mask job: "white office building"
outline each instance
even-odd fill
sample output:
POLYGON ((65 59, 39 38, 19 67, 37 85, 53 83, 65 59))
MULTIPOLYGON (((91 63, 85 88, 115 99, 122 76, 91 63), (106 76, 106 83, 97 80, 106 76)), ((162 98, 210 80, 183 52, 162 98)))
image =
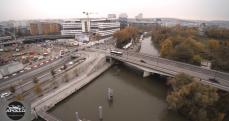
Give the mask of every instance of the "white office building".
POLYGON ((79 35, 83 33, 98 34, 102 37, 105 37, 112 36, 113 33, 119 30, 120 30, 120 24, 117 20, 113 19, 99 18, 94 18, 90 19, 84 18, 86 19, 67 20, 64 21, 64 23, 62 23, 62 27, 61 34, 64 35, 79 35))

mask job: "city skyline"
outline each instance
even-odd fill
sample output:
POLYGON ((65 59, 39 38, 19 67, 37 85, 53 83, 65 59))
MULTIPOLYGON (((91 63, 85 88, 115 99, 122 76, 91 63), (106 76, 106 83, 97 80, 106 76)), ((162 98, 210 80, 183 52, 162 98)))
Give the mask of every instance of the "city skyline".
POLYGON ((127 1, 115 0, 108 0, 110 1, 102 0, 93 1, 87 0, 83 1, 67 0, 61 0, 57 1, 53 0, 41 0, 37 1, 33 0, 19 0, 21 1, 13 0, 0 0, 0 21, 11 20, 41 19, 61 19, 74 18, 87 17, 81 12, 85 11, 88 12, 92 12, 91 17, 106 17, 108 13, 113 13, 118 15, 121 13, 127 13, 129 18, 134 18, 137 14, 142 13, 144 18, 174 18, 194 20, 229 20, 229 12, 228 14, 229 8, 226 6, 229 5, 229 1, 225 0, 217 0, 219 1, 211 0, 200 0, 202 1, 192 0, 194 1, 188 0, 184 1, 180 0, 166 0, 162 1, 156 0, 151 0, 131 1, 131 3, 127 1))

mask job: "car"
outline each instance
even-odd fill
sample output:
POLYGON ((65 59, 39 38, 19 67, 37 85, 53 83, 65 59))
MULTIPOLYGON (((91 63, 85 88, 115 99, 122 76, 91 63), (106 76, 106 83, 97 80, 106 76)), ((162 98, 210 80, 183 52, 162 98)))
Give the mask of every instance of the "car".
POLYGON ((9 78, 9 76, 5 76, 2 78, 7 79, 9 78))
POLYGON ((32 66, 35 68, 37 68, 37 65, 32 66))
POLYGON ((17 74, 18 73, 13 73, 12 76, 16 76, 17 74))
POLYGON ((9 96, 13 93, 9 92, 3 92, 5 93, 1 93, 1 98, 4 98, 9 96))
POLYGON ((21 70, 20 73, 23 73, 24 71, 25 70, 21 70))
POLYGON ((147 63, 143 60, 140 60, 140 62, 145 63, 147 63))
POLYGON ((219 83, 219 81, 214 78, 209 78, 209 81, 215 83, 219 83))
POLYGON ((25 67, 25 70, 31 70, 31 67, 25 67))
POLYGON ((65 70, 67 67, 67 65, 64 65, 60 67, 61 70, 65 70))
POLYGON ((72 65, 74 63, 71 61, 67 64, 72 65))

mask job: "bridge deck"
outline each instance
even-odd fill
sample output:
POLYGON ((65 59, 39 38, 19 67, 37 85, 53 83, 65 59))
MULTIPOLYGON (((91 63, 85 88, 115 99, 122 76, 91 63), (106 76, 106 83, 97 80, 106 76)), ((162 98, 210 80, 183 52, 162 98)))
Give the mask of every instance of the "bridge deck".
POLYGON ((160 73, 165 73, 169 75, 175 75, 181 73, 185 73, 203 81, 208 82, 208 85, 211 85, 217 88, 227 91, 229 91, 229 73, 222 72, 214 70, 202 68, 198 66, 193 65, 175 61, 162 58, 149 55, 140 53, 137 53, 131 52, 120 50, 124 53, 121 55, 115 55, 107 54, 107 56, 111 57, 120 61, 122 61, 126 63, 131 63, 137 66, 138 66, 150 69, 153 70, 150 72, 154 72, 156 71, 160 73), (217 80, 219 82, 212 82, 208 80, 212 78, 213 78, 217 80))

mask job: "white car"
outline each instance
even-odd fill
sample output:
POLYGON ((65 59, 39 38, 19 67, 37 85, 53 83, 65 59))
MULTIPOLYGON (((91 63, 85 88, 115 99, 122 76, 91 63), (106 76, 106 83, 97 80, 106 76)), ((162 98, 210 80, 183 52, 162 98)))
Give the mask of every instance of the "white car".
POLYGON ((67 64, 72 65, 74 63, 71 61, 67 64))
POLYGON ((21 70, 20 73, 23 73, 24 71, 25 70, 21 70))
POLYGON ((13 93, 10 92, 3 92, 5 93, 1 93, 1 98, 7 97, 13 93))
POLYGON ((16 76, 18 74, 15 73, 13 74, 12 75, 12 76, 16 76))
POLYGON ((31 70, 31 67, 26 67, 25 70, 31 70))
POLYGON ((9 76, 5 76, 2 78, 7 79, 9 78, 9 76))

